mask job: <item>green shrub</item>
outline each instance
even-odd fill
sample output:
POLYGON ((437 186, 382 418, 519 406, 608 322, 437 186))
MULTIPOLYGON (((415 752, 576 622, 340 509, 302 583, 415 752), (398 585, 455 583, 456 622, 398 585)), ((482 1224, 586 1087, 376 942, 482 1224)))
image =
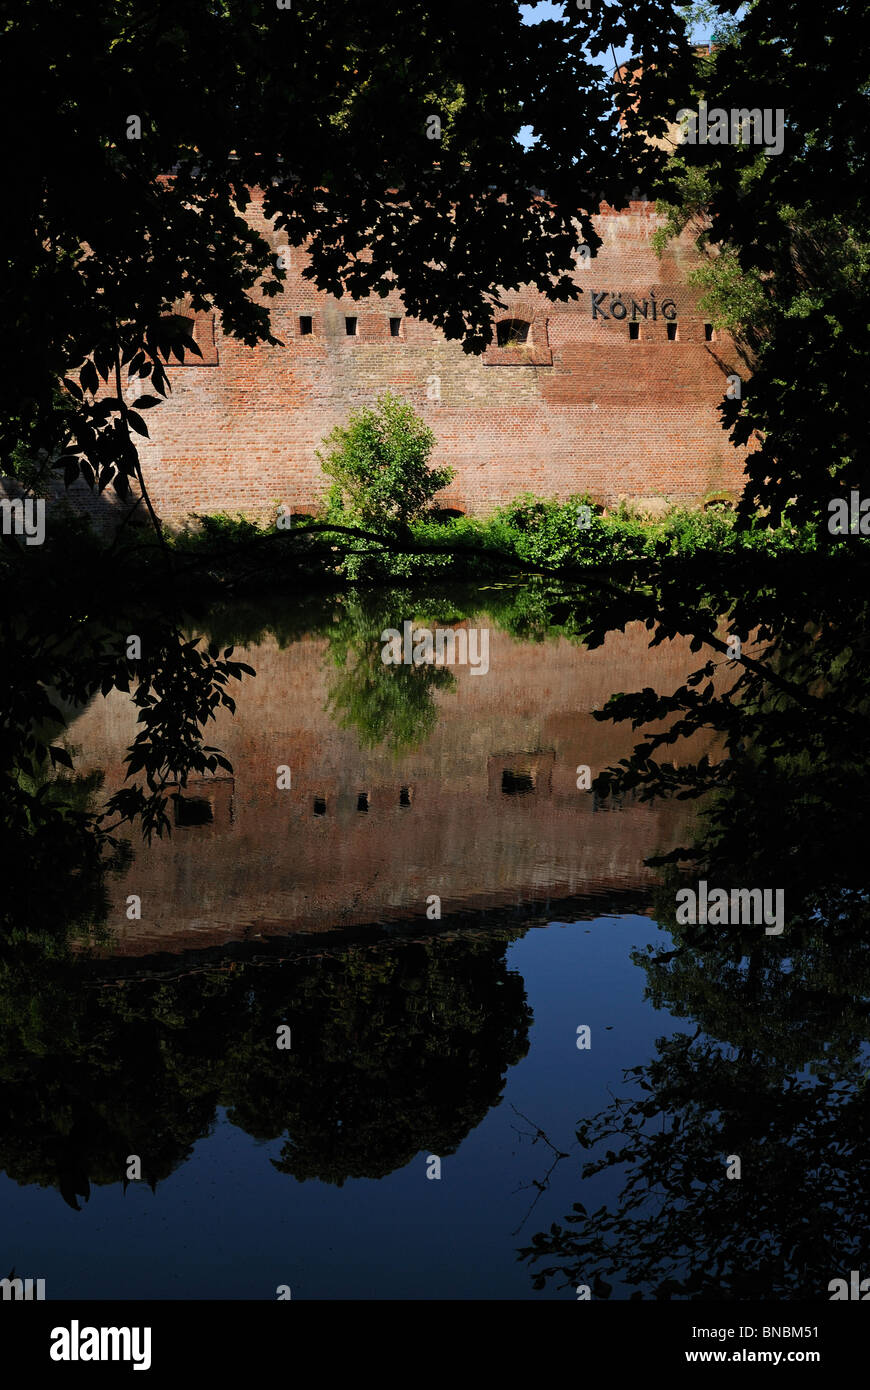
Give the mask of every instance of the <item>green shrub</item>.
POLYGON ((337 508, 340 502, 343 511, 368 529, 382 530, 395 523, 405 526, 422 515, 436 493, 448 484, 454 475, 451 468, 431 469, 427 460, 435 443, 435 435, 407 403, 385 391, 374 406, 352 414, 347 425, 336 427, 324 441, 325 451, 316 453, 325 473, 335 481, 327 497, 327 507, 337 508))

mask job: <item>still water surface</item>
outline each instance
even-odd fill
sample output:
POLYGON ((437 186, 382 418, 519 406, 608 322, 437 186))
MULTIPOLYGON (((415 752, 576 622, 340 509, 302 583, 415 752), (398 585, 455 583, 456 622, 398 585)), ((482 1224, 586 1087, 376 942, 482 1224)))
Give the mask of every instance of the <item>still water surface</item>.
MULTIPOLYGON (((573 1126, 579 1115, 601 1109, 625 1068, 649 1056, 656 1036, 672 1028, 671 1020, 643 1002, 643 975, 629 962, 630 947, 658 938, 655 926, 645 916, 614 916, 528 929, 503 955, 526 1056, 506 1066, 484 1116, 442 1161, 441 1180, 426 1179, 428 1148, 424 1142, 406 1161, 405 1152, 425 1138, 419 1131, 395 1134, 397 1167, 379 1179, 349 1176, 338 1186, 312 1177, 303 1182, 275 1168, 284 1140, 258 1141, 228 1119, 223 1105, 210 1132, 193 1145, 191 1154, 152 1191, 144 1184, 95 1186, 79 1213, 65 1205, 56 1191, 2 1181, 1 1192, 5 1256, 44 1274, 49 1298, 275 1298, 278 1285, 290 1285, 293 1298, 476 1298, 577 1297, 571 1289, 533 1294, 527 1267, 517 1260, 517 1248, 580 1199, 605 1201, 613 1182, 582 1183, 573 1126), (583 1023, 592 1027, 590 1050, 576 1048, 576 1028, 583 1023), (534 1141, 537 1127, 568 1157, 558 1161, 543 1140, 534 1141)), ((413 1053, 406 1064, 406 1087, 389 1097, 396 1106, 408 1106, 433 1138, 438 1138, 439 1096, 417 1097, 413 1053)), ((432 1083, 448 1088, 442 1099, 449 1116, 451 1093, 459 1110, 469 1087, 461 1054, 432 1083)), ((371 1162, 392 1162, 388 1142, 371 1162)))
MULTIPOLYGON (((4 954, 0 994, 5 1053, 0 1074, 0 1261, 23 1277, 45 1278, 48 1298, 273 1298, 283 1285, 297 1298, 572 1298, 586 1281, 596 1297, 825 1297, 828 1280, 859 1263, 868 1226, 863 1196, 868 1146, 866 896, 836 892, 837 950, 826 948, 823 901, 778 939, 724 932, 704 938, 674 927, 673 894, 648 859, 694 839, 695 802, 601 797, 583 782, 628 755, 641 733, 594 717, 614 691, 673 691, 697 662, 680 642, 649 649, 646 629, 631 625, 592 651, 529 618, 527 598, 484 595, 415 612, 404 599, 345 600, 306 625, 223 610, 207 631, 255 669, 209 738, 229 756, 233 770, 192 781, 175 807, 172 836, 146 845, 138 838, 106 887, 90 942, 27 933, 4 954), (379 634, 407 618, 491 626, 488 673, 384 666, 379 634)), ((71 712, 67 740, 78 770, 99 775, 105 797, 122 785, 137 709, 118 691, 71 712)), ((762 780, 747 781, 720 824, 752 827, 762 780)), ((675 758, 716 750, 701 734, 675 758)), ((741 849, 757 858, 773 819, 741 849)))

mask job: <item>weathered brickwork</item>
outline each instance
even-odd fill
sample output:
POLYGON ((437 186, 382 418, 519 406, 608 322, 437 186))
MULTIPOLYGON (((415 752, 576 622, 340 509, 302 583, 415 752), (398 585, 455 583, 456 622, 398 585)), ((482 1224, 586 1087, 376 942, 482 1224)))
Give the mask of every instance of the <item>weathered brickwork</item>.
MULTIPOLYGON (((274 519, 278 501, 299 512, 312 511, 328 486, 314 452, 333 427, 388 387, 411 402, 437 435, 433 465, 451 464, 457 477, 439 499, 443 506, 483 515, 524 491, 558 498, 584 492, 608 506, 623 496, 694 503, 741 491, 745 457, 729 443, 717 411, 731 372, 746 372, 726 335, 707 337, 696 290, 686 282, 695 256, 688 238, 672 242, 660 260, 650 244, 657 221, 652 203, 635 202, 622 212, 603 209, 596 224, 604 243, 596 259, 578 265, 575 278, 583 293, 574 303, 551 303, 533 289, 504 294, 504 317, 531 325, 524 346, 491 348, 481 357, 470 356, 429 324, 406 316, 399 295, 356 301, 320 293, 301 274, 308 260, 303 249, 286 251, 287 276, 283 293, 273 301, 273 330, 284 346, 250 348, 224 335, 208 314, 196 316, 196 335, 204 356, 170 368, 172 396, 147 416, 152 442, 142 441, 142 464, 156 512, 175 525, 191 513, 225 510, 274 519), (649 305, 648 318, 637 318, 637 338, 630 337, 632 300, 649 305), (677 306, 673 341, 660 307, 670 299, 677 306), (610 317, 610 293, 621 295, 627 317, 610 317), (593 318, 593 294, 608 292, 593 318), (356 318, 356 336, 346 332, 346 318, 356 318), (302 317, 310 318, 310 333, 302 333, 302 317), (397 336, 391 335, 391 319, 399 319, 397 336)), ((255 201, 251 217, 279 251, 284 235, 266 227, 255 201)), ((83 487, 78 487, 77 504, 95 510, 83 487)))

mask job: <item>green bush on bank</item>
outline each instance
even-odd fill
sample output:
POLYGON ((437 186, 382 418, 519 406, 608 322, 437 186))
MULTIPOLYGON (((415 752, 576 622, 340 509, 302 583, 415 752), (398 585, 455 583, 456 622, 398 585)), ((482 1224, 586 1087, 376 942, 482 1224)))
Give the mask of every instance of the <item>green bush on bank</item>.
POLYGON ((412 524, 408 531, 413 543, 439 553, 423 554, 395 554, 374 543, 363 542, 364 552, 349 556, 343 571, 352 581, 444 575, 459 578, 483 578, 503 574, 512 560, 547 570, 566 566, 630 564, 668 556, 722 555, 742 551, 769 552, 805 552, 817 548, 812 529, 776 528, 738 529, 733 513, 726 508, 703 511, 676 507, 660 520, 643 520, 624 506, 609 516, 581 495, 562 502, 526 495, 518 497, 486 519, 459 517, 443 521, 430 516, 412 524))
MULTIPOLYGON (((268 555, 270 564, 315 568, 320 576, 362 584, 409 579, 477 579, 504 576, 512 561, 546 570, 579 565, 609 565, 670 556, 688 557, 749 551, 772 553, 812 551, 818 547, 812 527, 739 529, 730 508, 692 509, 676 506, 661 519, 647 520, 632 513, 624 504, 609 516, 582 494, 564 501, 523 494, 485 519, 463 516, 446 519, 431 511, 403 528, 383 528, 383 539, 348 536, 339 531, 319 530, 302 539, 309 523, 300 519, 288 530, 225 513, 197 517, 196 529, 186 529, 172 544, 186 552, 220 553, 228 559, 260 540, 259 556, 268 555), (418 553, 404 553, 403 546, 421 547, 418 553), (277 540, 281 535, 289 540, 286 550, 277 540)), ((367 529, 346 507, 333 487, 313 523, 367 529)))

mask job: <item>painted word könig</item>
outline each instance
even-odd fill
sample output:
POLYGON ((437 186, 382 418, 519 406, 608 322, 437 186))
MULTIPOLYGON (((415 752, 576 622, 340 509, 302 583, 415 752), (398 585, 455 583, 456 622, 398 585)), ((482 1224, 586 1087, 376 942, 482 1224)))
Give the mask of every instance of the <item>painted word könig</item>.
POLYGON ((630 314, 629 306, 623 299, 621 293, 615 293, 606 290, 602 292, 591 291, 591 306, 593 319, 601 318, 606 320, 610 317, 617 320, 622 320, 629 316, 631 321, 636 321, 640 318, 656 321, 660 309, 662 318, 669 322, 677 319, 677 309, 674 299, 667 299, 658 304, 654 291, 650 291, 649 300, 643 299, 640 303, 632 297, 630 301, 630 314), (610 315, 603 309, 603 303, 610 295, 610 315))
POLYGON ((700 880, 697 893, 691 888, 679 889, 676 895, 677 907, 675 920, 677 924, 745 925, 765 923, 765 935, 780 935, 783 929, 784 890, 736 889, 726 890, 718 887, 708 891, 706 881, 700 880), (776 911, 772 911, 774 894, 776 911))

